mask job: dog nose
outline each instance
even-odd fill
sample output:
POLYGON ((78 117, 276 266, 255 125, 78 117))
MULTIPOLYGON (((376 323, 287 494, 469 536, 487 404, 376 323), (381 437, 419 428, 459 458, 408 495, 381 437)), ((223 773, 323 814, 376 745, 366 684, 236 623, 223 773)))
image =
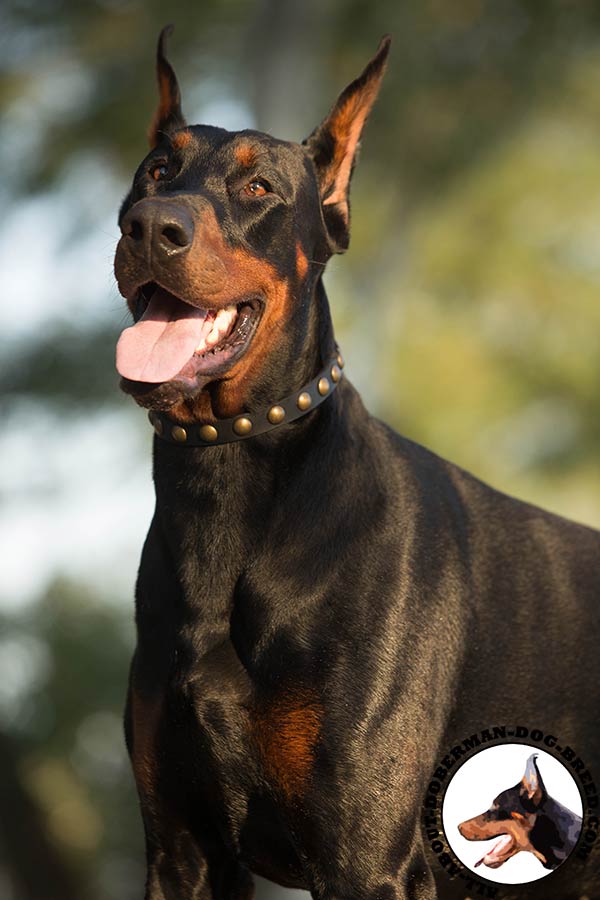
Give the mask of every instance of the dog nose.
POLYGON ((194 233, 194 224, 191 216, 183 206, 149 199, 140 201, 129 210, 122 221, 121 228, 124 237, 131 251, 137 256, 141 256, 147 259, 153 258, 164 263, 188 251, 192 244, 194 233))

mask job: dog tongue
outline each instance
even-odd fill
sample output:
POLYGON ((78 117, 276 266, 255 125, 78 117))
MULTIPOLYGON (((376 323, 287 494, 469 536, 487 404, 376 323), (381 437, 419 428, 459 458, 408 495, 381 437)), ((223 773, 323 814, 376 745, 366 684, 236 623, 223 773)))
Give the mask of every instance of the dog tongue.
POLYGON ((134 325, 124 330, 119 339, 116 350, 116 368, 120 375, 130 380, 152 383, 159 383, 173 378, 191 358, 200 341, 203 324, 209 312, 187 304, 161 288, 157 287, 142 318, 134 325))
POLYGON ((483 863, 488 864, 496 862, 504 849, 505 849, 512 840, 511 834, 502 835, 501 839, 494 845, 492 849, 485 854, 475 865, 476 868, 483 863))

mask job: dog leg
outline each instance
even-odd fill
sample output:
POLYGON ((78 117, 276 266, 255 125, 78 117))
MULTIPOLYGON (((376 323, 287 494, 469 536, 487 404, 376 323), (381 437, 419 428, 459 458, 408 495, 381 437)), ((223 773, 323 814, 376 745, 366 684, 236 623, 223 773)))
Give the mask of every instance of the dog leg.
POLYGON ((196 810, 204 803, 200 797, 192 802, 185 781, 180 781, 177 764, 165 768, 161 740, 161 730, 169 727, 168 702, 166 692, 155 685, 149 688, 137 677, 142 667, 139 651, 135 652, 125 714, 125 735, 139 797, 146 839, 147 874, 145 900, 249 900, 253 895, 253 883, 251 875, 225 847, 209 826, 197 820, 196 810), (192 834, 189 826, 191 816, 194 821, 192 834))
POLYGON ((160 847, 151 836, 147 836, 147 879, 144 900, 251 900, 254 890, 251 874, 225 851, 214 848, 206 852, 187 831, 175 829, 166 842, 162 841, 160 847))
POLYGON ((339 835, 332 841, 322 841, 320 852, 312 841, 301 854, 304 859, 314 900, 402 900, 437 900, 438 896, 433 875, 426 859, 421 835, 418 831, 411 834, 409 828, 403 829, 394 836, 392 841, 386 841, 383 826, 375 838, 356 839, 356 834, 339 835))
POLYGON ((398 874, 394 878, 382 871, 380 878, 371 871, 365 881, 365 873, 339 874, 332 880, 328 873, 315 877, 315 884, 311 891, 314 900, 356 900, 360 898, 366 900, 437 900, 438 896, 433 876, 427 864, 423 853, 420 851, 408 857, 398 874), (339 890, 335 890, 336 882, 339 882, 339 890))

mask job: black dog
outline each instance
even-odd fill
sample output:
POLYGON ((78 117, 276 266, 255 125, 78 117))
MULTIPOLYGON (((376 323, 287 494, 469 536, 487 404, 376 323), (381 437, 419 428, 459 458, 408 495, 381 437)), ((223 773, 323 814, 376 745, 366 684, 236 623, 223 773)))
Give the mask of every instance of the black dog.
POLYGON ((479 841, 498 836, 503 837, 474 865, 478 866, 482 863, 491 868, 498 868, 521 851, 529 852, 536 856, 545 868, 553 870, 566 860, 576 845, 581 829, 582 819, 554 798, 550 797, 546 789, 537 764, 537 754, 532 754, 529 758, 521 781, 497 796, 489 809, 481 814, 461 823, 458 828, 462 836, 469 840, 479 841))
MULTIPOLYGON (((498 493, 372 418, 342 371, 322 279, 325 262, 349 244, 349 184, 360 134, 381 84, 389 45, 387 38, 359 78, 347 87, 323 123, 300 146, 256 132, 184 124, 175 74, 164 56, 164 33, 158 51, 160 103, 150 134, 152 150, 140 166, 121 211, 115 274, 136 324, 122 334, 116 358, 124 389, 149 410, 157 435, 154 442, 155 514, 143 552, 137 587, 137 647, 132 666, 126 728, 147 838, 147 900, 247 897, 255 871, 283 885, 307 887, 317 899, 465 897, 428 857, 419 822, 424 793, 438 756, 461 737, 491 722, 542 722, 564 736, 600 771, 598 704, 600 535, 498 493), (436 893, 433 869, 440 870, 440 895, 436 893)), ((600 885, 591 861, 579 883, 555 880, 555 898, 571 898, 600 885)))

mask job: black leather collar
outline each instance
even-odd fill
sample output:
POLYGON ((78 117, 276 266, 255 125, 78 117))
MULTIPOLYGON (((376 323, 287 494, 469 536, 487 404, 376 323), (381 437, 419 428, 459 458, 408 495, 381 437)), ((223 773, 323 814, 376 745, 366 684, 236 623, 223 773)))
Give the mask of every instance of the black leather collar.
POLYGON ((294 421, 316 408, 334 392, 343 374, 344 361, 338 350, 312 381, 285 398, 256 413, 241 414, 232 418, 219 420, 214 423, 179 424, 166 414, 154 411, 149 412, 149 419, 157 435, 168 443, 194 447, 211 446, 234 442, 262 434, 294 421))

